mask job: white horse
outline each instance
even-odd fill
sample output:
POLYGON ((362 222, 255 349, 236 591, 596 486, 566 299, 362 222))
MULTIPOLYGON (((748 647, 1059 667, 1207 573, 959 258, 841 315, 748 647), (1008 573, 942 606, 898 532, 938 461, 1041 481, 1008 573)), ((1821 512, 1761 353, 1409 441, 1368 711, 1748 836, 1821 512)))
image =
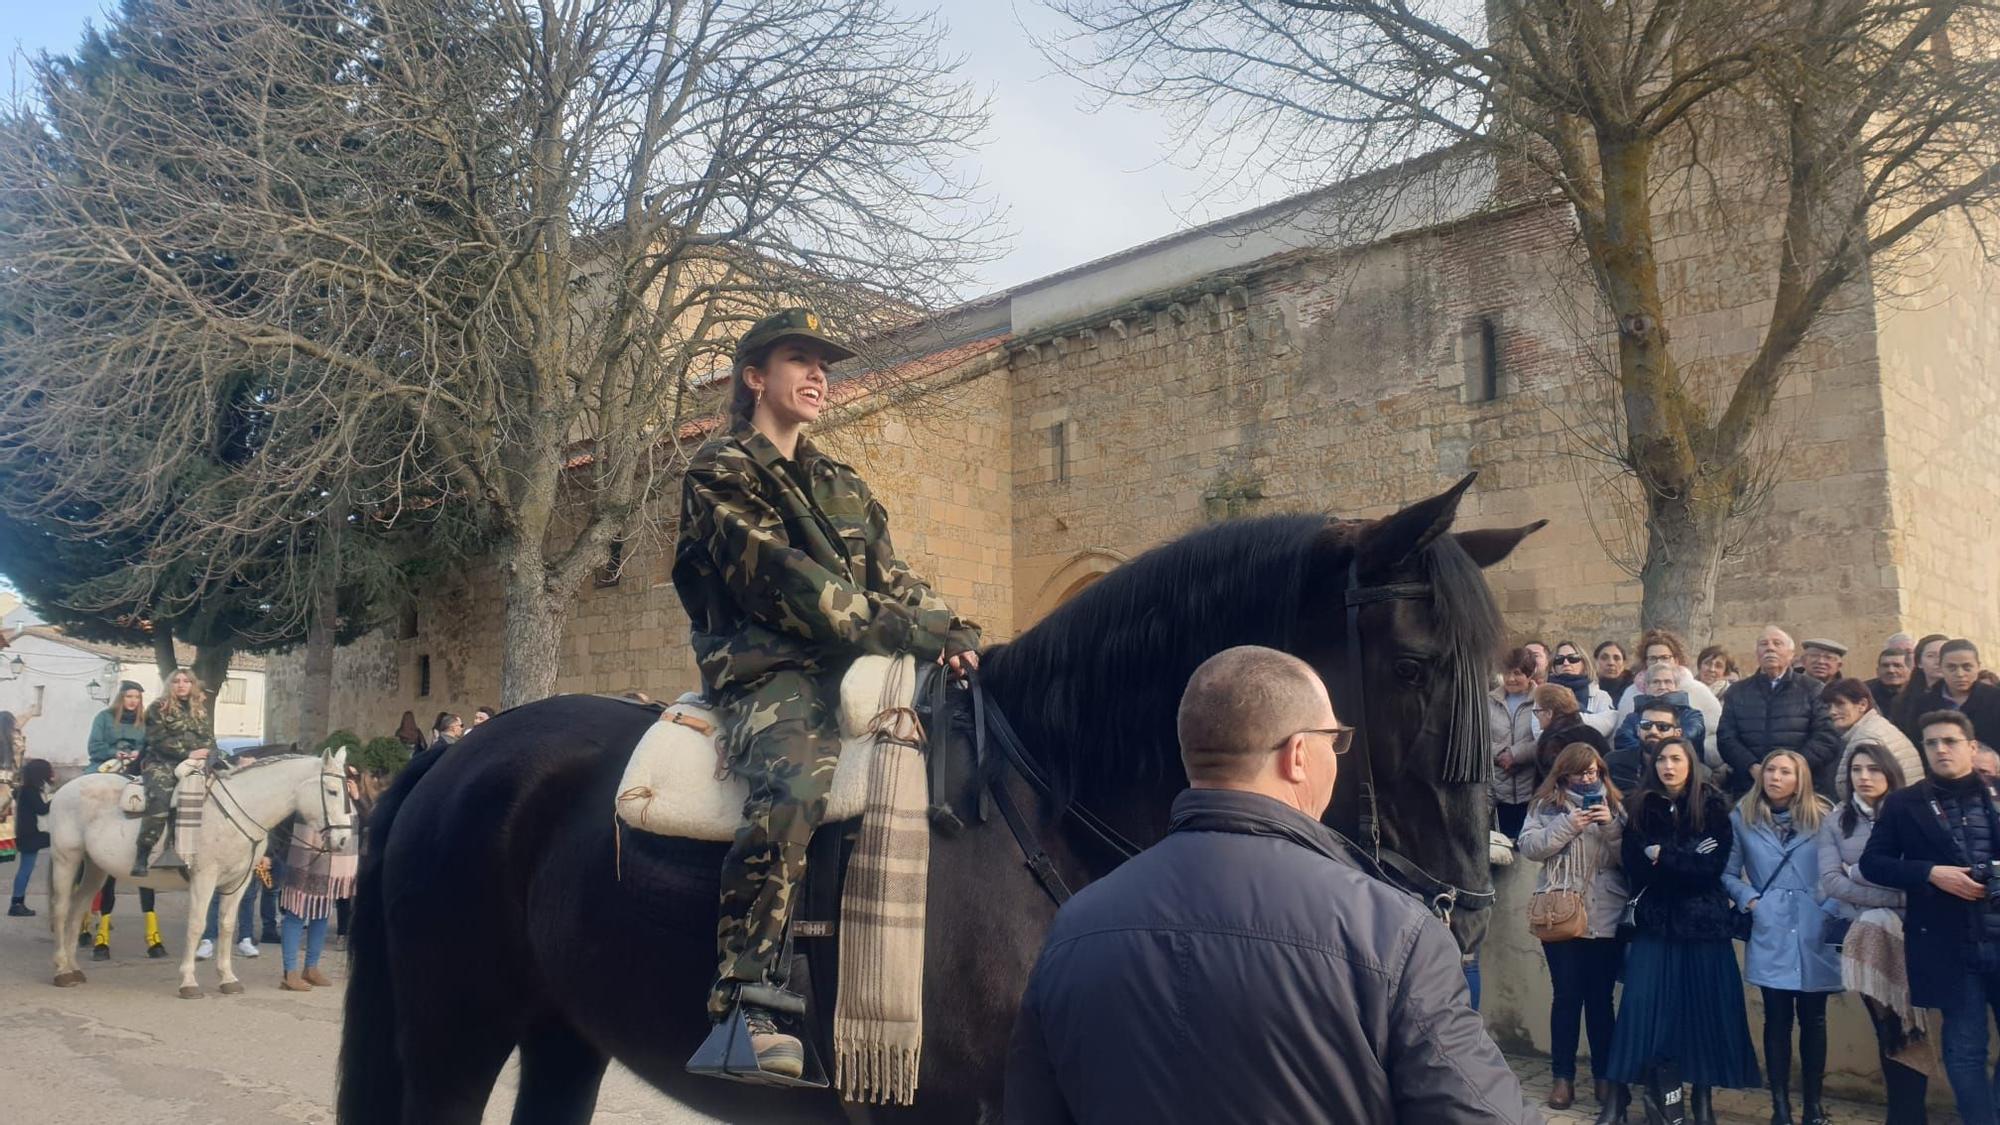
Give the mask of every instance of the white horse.
POLYGON ((238 994, 245 990, 231 969, 238 905, 258 860, 264 855, 270 830, 295 814, 324 834, 330 850, 346 848, 353 823, 353 808, 347 788, 345 749, 319 754, 276 755, 234 768, 213 779, 193 848, 187 869, 156 868, 143 879, 126 876, 134 863, 140 819, 122 812, 119 798, 129 779, 121 775, 86 774, 67 783, 55 793, 42 825, 50 834, 50 916, 55 935, 54 982, 59 988, 83 984, 86 978, 75 962, 75 936, 92 899, 110 874, 125 885, 190 891, 179 997, 193 1000, 203 996, 195 975, 195 953, 212 897, 221 894, 215 961, 222 995, 238 994))

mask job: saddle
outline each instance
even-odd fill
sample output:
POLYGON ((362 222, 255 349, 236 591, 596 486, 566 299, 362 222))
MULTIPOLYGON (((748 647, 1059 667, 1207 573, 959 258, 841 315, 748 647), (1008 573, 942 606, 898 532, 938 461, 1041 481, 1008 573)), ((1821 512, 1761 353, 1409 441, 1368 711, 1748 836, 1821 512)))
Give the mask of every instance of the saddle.
MULTIPOLYGON (((698 696, 685 695, 667 707, 634 749, 616 792, 616 817, 633 829, 657 835, 715 842, 730 842, 740 828, 749 791, 747 782, 729 771, 719 711, 698 696)), ((829 793, 825 825, 855 820, 864 810, 878 731, 885 723, 908 722, 920 693, 914 658, 867 655, 857 658, 842 678, 838 714, 842 747, 829 793)), ((915 742, 916 730, 890 730, 891 735, 915 742)))
MULTIPOLYGON (((143 776, 132 774, 128 779, 119 796, 119 808, 128 818, 143 816, 145 809, 145 792, 143 776)), ((201 770, 201 762, 184 761, 175 767, 176 786, 170 808, 178 808, 183 802, 183 796, 190 790, 200 786, 200 781, 190 782, 201 770)), ((100 772, 117 772, 100 769, 100 772)))
MULTIPOLYGON (((687 1064, 689 1072, 767 1085, 823 1087, 833 1083, 847 1100, 909 1102, 914 1095, 921 1040, 922 945, 929 825, 953 819, 930 801, 939 756, 924 753, 926 716, 945 700, 943 671, 905 657, 860 656, 842 678, 836 715, 842 743, 821 828, 809 846, 809 858, 772 981, 740 986, 737 1007, 715 1028, 687 1064), (761 1069, 740 1007, 747 1002, 766 1011, 801 1042, 805 1058, 797 1077, 761 1069), (881 872, 892 862, 915 877, 915 898, 877 875, 847 880, 851 858, 858 873, 881 872), (832 1083, 820 1055, 832 1048, 832 1083)), ((731 841, 740 829, 750 787, 730 770, 720 713, 695 696, 668 705, 635 747, 616 793, 616 816, 624 826, 652 835, 716 842, 731 841)))

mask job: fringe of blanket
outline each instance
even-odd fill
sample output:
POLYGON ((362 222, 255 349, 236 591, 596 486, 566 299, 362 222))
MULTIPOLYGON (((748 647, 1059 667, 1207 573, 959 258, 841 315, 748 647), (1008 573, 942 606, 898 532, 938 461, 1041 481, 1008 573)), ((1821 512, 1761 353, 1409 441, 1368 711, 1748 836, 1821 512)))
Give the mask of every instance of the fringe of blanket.
POLYGON ((911 738, 879 737, 870 773, 868 801, 842 893, 837 1001, 834 1022, 835 1084, 848 1101, 909 1105, 914 1101, 921 1055, 923 972, 929 840, 928 799, 924 759, 911 738))
POLYGON ((1842 948, 1841 961, 1843 985, 1891 1013, 1900 1028, 1889 1036, 1888 1057, 1941 1081, 1945 1079, 1937 1047, 1928 1034, 1924 1012, 1910 1003, 1905 956, 1903 919, 1895 912, 1885 908, 1873 908, 1863 911, 1851 925, 1842 948))
MULTIPOLYGON (((280 907, 302 919, 312 920, 329 916, 334 900, 352 897, 358 866, 358 857, 353 843, 340 852, 323 852, 324 836, 302 822, 295 827, 286 858, 286 867, 279 897, 280 907)), ((350 832, 350 842, 357 835, 350 832)))

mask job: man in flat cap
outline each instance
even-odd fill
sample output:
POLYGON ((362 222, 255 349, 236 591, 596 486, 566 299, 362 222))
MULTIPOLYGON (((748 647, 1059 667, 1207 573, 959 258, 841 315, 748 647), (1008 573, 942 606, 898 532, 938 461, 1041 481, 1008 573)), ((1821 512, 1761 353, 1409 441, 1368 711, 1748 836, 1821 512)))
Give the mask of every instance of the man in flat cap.
POLYGON ((1846 647, 1835 641, 1824 639, 1808 639, 1803 642, 1803 660, 1806 674, 1823 686, 1841 678, 1846 647))

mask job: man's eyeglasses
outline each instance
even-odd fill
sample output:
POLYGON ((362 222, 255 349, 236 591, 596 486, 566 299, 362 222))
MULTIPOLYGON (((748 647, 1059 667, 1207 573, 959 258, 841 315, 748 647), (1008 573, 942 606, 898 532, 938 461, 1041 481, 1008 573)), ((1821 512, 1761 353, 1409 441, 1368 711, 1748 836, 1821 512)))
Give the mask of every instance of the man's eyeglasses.
POLYGON ((1553 658, 1552 663, 1557 666, 1570 665, 1582 665, 1584 661, 1583 656, 1576 654, 1558 654, 1553 658))
POLYGON ((1638 725, 1638 729, 1642 731, 1658 731, 1662 732, 1679 730, 1679 726, 1676 722, 1647 720, 1642 720, 1638 725))
POLYGON ((1949 738, 1940 738, 1926 739, 1921 743, 1924 749, 1935 749, 1943 747, 1952 747, 1970 745, 1969 740, 1961 737, 1951 737, 1949 738))
POLYGON ((1297 734, 1329 736, 1333 752, 1336 756, 1345 754, 1351 746, 1355 728, 1340 726, 1328 728, 1311 728, 1295 732, 1271 748, 1275 751, 1282 748, 1297 734))

